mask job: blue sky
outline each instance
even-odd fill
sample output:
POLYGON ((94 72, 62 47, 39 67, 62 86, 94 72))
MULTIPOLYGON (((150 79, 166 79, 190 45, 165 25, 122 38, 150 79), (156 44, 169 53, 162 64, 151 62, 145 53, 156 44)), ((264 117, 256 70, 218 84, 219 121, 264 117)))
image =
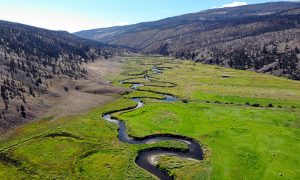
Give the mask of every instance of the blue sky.
POLYGON ((219 7, 249 4, 268 2, 269 0, 197 0, 0 0, 0 19, 27 24, 40 27, 56 30, 66 30, 70 32, 73 32, 81 30, 119 25, 124 25, 147 21, 151 21, 173 16, 219 7))

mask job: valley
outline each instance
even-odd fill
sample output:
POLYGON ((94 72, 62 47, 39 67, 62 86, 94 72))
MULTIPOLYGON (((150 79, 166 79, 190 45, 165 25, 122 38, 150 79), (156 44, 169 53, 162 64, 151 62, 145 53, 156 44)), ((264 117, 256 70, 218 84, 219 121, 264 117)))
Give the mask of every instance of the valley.
MULTIPOLYGON (((101 104, 94 104, 89 107, 97 107, 89 111, 85 110, 78 113, 71 111, 67 114, 46 116, 16 129, 1 138, 0 151, 0 178, 14 177, 16 179, 29 178, 43 178, 100 179, 156 179, 157 177, 137 165, 136 160, 139 154, 147 149, 162 149, 185 151, 189 148, 187 144, 179 141, 165 141, 126 144, 118 139, 118 126, 114 123, 106 121, 103 116, 110 112, 112 117, 122 121, 126 126, 126 135, 142 142, 144 137, 150 137, 154 135, 168 135, 184 137, 193 139, 200 144, 203 155, 203 160, 197 155, 198 160, 159 154, 151 159, 151 163, 162 172, 167 173, 170 177, 178 179, 300 179, 298 169, 300 160, 298 156, 299 145, 300 93, 300 82, 292 80, 248 71, 237 70, 211 65, 206 65, 183 60, 160 56, 147 56, 135 55, 113 60, 88 64, 88 73, 95 77, 90 79, 92 86, 86 87, 82 84, 82 92, 92 92, 92 99, 103 99, 103 95, 115 97, 101 104), (104 86, 96 81, 97 77, 108 83, 104 86), (137 101, 144 104, 136 109, 137 101), (115 70, 111 66, 120 68, 115 70)), ((73 103, 63 103, 61 107, 76 104, 74 99, 73 103)), ((88 99, 84 96, 77 97, 75 99, 88 99)))
POLYGON ((179 0, 107 1, 57 1, 21 1, 12 0, 1 2, 0 12, 0 180, 22 179, 95 179, 130 180, 134 179, 189 180, 249 180, 275 180, 279 179, 296 180, 300 178, 300 3, 296 1, 274 1, 262 0, 234 2, 230 0, 216 1, 179 0))
POLYGON ((116 45, 128 47, 139 53, 146 54, 156 54, 186 59, 207 64, 212 64, 244 70, 249 70, 272 74, 298 80, 300 79, 300 67, 298 63, 300 55, 299 46, 300 39, 299 37, 300 3, 294 2, 269 2, 267 3, 255 4, 251 5, 225 8, 216 8, 203 11, 176 16, 150 22, 145 22, 129 25, 95 29, 80 31, 73 34, 80 37, 116 45))

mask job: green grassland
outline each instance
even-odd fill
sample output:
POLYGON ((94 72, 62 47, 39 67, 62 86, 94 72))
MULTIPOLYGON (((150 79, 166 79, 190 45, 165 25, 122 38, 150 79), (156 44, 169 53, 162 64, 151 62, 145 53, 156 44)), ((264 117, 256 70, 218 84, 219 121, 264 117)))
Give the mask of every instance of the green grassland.
POLYGON ((178 134, 195 138, 201 143, 206 158, 201 162, 173 157, 158 157, 158 166, 179 179, 300 179, 300 157, 298 153, 300 149, 300 82, 272 76, 208 65, 196 64, 192 62, 162 57, 136 57, 124 57, 124 70, 119 74, 110 75, 109 79, 117 86, 129 87, 129 84, 120 85, 119 81, 126 79, 126 82, 138 82, 153 86, 142 86, 140 90, 125 95, 115 102, 95 109, 84 115, 62 118, 54 121, 52 117, 47 117, 29 124, 16 130, 8 139, 1 140, 0 151, 0 179, 52 179, 56 178, 63 179, 155 179, 152 175, 137 166, 134 161, 139 150, 151 147, 185 147, 177 142, 169 142, 147 145, 130 145, 117 141, 117 126, 102 120, 101 115, 106 112, 135 106, 134 102, 129 99, 133 97, 141 97, 146 104, 144 108, 114 115, 123 119, 128 127, 129 134, 140 137, 158 133, 165 133, 178 134), (152 92, 161 92, 174 95, 184 100, 170 103, 159 101, 162 96, 152 92), (167 67, 161 75, 148 71, 154 65, 167 67), (153 81, 149 82, 143 78, 145 71, 150 75, 153 81), (178 85, 175 87, 162 87, 171 84, 178 85))

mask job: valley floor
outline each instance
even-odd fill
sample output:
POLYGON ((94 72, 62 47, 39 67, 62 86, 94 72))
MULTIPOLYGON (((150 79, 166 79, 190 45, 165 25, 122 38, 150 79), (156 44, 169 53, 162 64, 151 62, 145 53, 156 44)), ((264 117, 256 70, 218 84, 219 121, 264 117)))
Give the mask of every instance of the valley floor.
MULTIPOLYGON (((47 80, 48 88, 40 92, 36 92, 36 97, 31 97, 26 94, 26 108, 27 118, 21 118, 20 112, 15 109, 21 99, 18 98, 12 99, 6 115, 5 113, 5 118, 0 118, 0 139, 3 139, 2 135, 7 133, 14 132, 14 129, 42 116, 52 118, 52 120, 71 115, 85 113, 89 112, 92 108, 100 106, 116 100, 125 92, 125 88, 113 86, 105 77, 109 74, 115 74, 119 72, 123 64, 114 59, 115 60, 106 60, 100 59, 94 63, 85 64, 84 67, 89 73, 86 78, 78 78, 80 79, 71 78, 65 75, 58 75, 54 78, 50 80, 47 80), (63 89, 65 88, 69 89, 66 91, 63 89)), ((5 110, 4 103, 0 103, 0 108, 5 110)))
MULTIPOLYGON (((155 134, 178 134, 191 137, 197 140, 201 143, 205 156, 203 161, 196 161, 167 156, 157 157, 156 162, 158 167, 167 171, 178 179, 300 179, 300 159, 298 153, 300 149, 300 82, 252 72, 234 70, 215 66, 196 64, 189 61, 174 60, 167 57, 156 57, 135 56, 131 57, 123 57, 122 71, 112 71, 101 76, 107 78, 115 84, 115 88, 105 88, 97 89, 97 84, 90 89, 82 87, 87 92, 97 94, 86 101, 92 102, 98 98, 102 99, 104 94, 112 94, 121 93, 125 87, 130 92, 129 84, 120 84, 119 81, 125 80, 129 83, 142 83, 146 85, 131 93, 128 93, 119 98, 115 95, 115 102, 103 105, 81 115, 68 115, 60 116, 55 114, 26 125, 1 138, 0 153, 0 179, 59 178, 66 179, 154 179, 156 178, 135 164, 135 159, 139 151, 151 147, 173 147, 186 148, 183 144, 176 142, 165 142, 156 144, 140 145, 131 145, 120 142, 117 137, 117 126, 103 120, 102 115, 108 112, 136 106, 130 98, 139 97, 147 104, 138 110, 113 114, 125 122, 128 128, 128 134, 138 137, 155 134), (150 91, 171 94, 184 100, 177 102, 163 102, 155 100, 163 97, 150 91), (155 65, 164 69, 163 74, 155 74, 149 70, 155 65), (156 81, 149 82, 145 78, 146 74, 156 81)), ((78 97, 64 102, 51 111, 63 110, 71 104, 77 104, 87 97, 78 97)), ((90 68, 91 72, 103 71, 102 63, 90 68)), ((93 106, 102 104, 92 104, 87 110, 93 106)))

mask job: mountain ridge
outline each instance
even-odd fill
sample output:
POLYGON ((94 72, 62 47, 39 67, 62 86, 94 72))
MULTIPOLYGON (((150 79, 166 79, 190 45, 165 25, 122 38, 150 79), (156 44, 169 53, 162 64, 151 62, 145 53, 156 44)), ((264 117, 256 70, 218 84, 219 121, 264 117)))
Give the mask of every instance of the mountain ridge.
MULTIPOLYGON (((103 32, 100 30, 106 31, 106 30, 110 31, 114 29, 120 29, 133 28, 136 26, 143 26, 147 24, 154 23, 159 23, 163 21, 171 21, 173 20, 178 21, 177 18, 182 18, 184 19, 191 16, 197 16, 202 15, 206 13, 214 13, 218 12, 221 13, 223 9, 224 10, 235 10, 240 8, 244 8, 255 7, 257 6, 257 4, 255 5, 247 5, 235 7, 222 8, 218 8, 200 11, 201 12, 190 13, 176 16, 164 18, 160 20, 145 22, 122 26, 116 26, 104 28, 97 28, 88 30, 84 30, 73 33, 74 34, 80 37, 91 39, 90 37, 85 35, 85 33, 95 33, 92 31, 98 31, 103 32)), ((284 2, 273 2, 258 4, 258 6, 262 6, 263 9, 266 6, 268 6, 269 10, 272 9, 272 13, 283 11, 283 9, 287 10, 295 7, 296 4, 299 8, 300 7, 300 3, 298 2, 286 2, 282 1, 284 2), (279 7, 281 8, 277 7, 281 5, 286 5, 283 7, 279 7), (273 9, 269 7, 272 6, 273 4, 273 9)), ((93 38, 95 40, 99 40, 101 39, 97 39, 93 38)), ((238 14, 239 17, 242 14, 238 14)))
POLYGON ((191 59, 195 61, 212 64, 216 64, 239 69, 246 69, 270 73, 295 79, 300 79, 299 64, 297 59, 295 68, 295 55, 299 56, 298 50, 299 44, 300 4, 296 2, 274 2, 254 5, 241 6, 237 7, 213 9, 164 19, 158 21, 142 23, 126 26, 108 28, 77 32, 75 35, 85 38, 96 40, 111 44, 127 46, 133 48, 138 52, 148 54, 156 54, 167 55, 179 58, 191 59), (289 55, 288 60, 293 62, 285 62, 285 60, 279 60, 283 57, 285 46, 293 50, 285 53, 289 55), (235 55, 238 50, 241 56, 247 57, 244 62, 240 61, 235 55), (273 68, 274 62, 278 62, 278 66, 273 68), (267 66, 272 66, 272 68, 267 68, 267 66))

